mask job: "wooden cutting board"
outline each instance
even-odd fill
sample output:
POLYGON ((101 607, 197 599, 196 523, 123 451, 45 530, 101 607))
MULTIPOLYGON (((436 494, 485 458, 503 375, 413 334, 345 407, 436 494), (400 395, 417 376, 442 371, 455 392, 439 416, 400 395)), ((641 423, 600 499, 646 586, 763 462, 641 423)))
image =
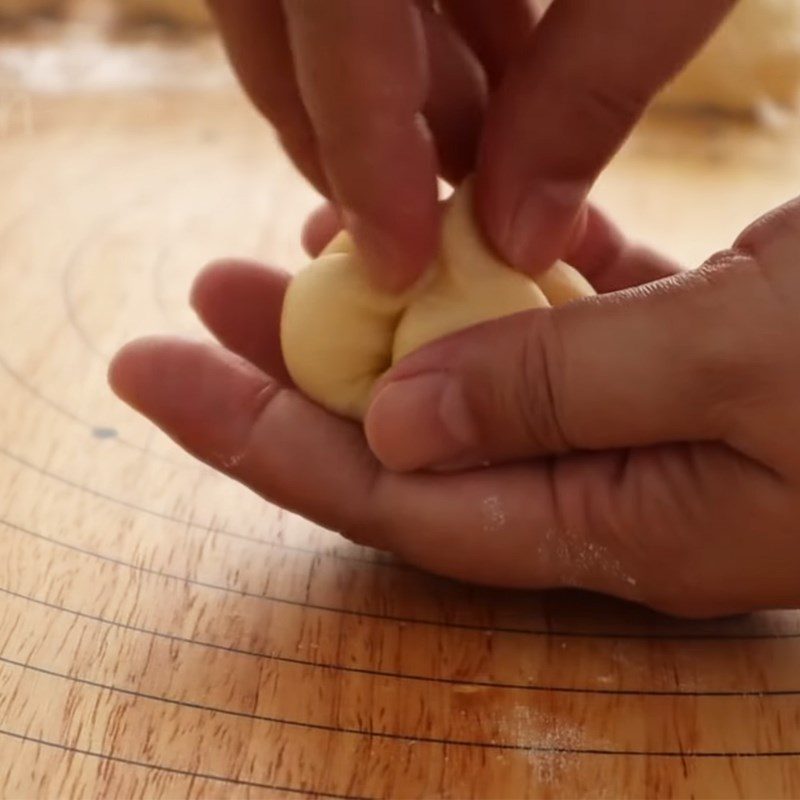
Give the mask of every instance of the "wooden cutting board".
MULTIPOLYGON (((126 73, 119 65, 142 55, 116 47, 77 80, 39 61, 17 70, 7 42, 0 54, 0 795, 7 798, 328 796, 335 797, 795 797, 800 795, 800 612, 783 611, 718 622, 682 623, 589 595, 488 592, 425 576, 271 506, 192 460, 111 396, 104 379, 109 356, 127 339, 148 331, 201 332, 185 301, 192 277, 207 259, 223 254, 250 255, 293 267, 303 262, 296 234, 314 199, 286 163, 269 133, 227 81, 181 81, 152 62, 126 73)), ((687 121, 649 120, 601 183, 596 195, 626 227, 692 263, 729 244, 736 232, 760 212, 800 191, 798 128, 764 132, 711 119, 687 121)))

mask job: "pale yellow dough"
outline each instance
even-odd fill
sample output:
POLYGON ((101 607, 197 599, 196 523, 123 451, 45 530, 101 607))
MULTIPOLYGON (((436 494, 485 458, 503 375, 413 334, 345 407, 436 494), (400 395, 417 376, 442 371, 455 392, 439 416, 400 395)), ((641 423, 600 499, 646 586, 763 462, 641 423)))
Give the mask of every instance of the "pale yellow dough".
POLYGON ((505 265, 492 254, 479 233, 471 213, 471 195, 465 185, 449 200, 444 219, 440 252, 428 275, 413 289, 400 296, 379 291, 369 281, 348 234, 338 235, 323 253, 293 279, 286 294, 281 321, 281 340, 286 365, 297 386, 321 405, 348 418, 363 419, 374 384, 391 364, 431 341, 471 325, 526 310, 560 304, 594 294, 592 287, 577 271, 559 261, 535 282, 505 265))

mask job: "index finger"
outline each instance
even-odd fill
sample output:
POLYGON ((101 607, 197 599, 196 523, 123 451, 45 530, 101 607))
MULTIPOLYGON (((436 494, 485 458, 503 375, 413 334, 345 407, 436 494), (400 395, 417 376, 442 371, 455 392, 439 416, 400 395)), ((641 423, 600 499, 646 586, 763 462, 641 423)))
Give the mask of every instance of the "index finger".
POLYGON ((254 104, 275 127, 282 144, 302 174, 321 192, 327 193, 328 189, 319 161, 311 123, 304 107, 297 84, 281 0, 206 0, 217 22, 221 37, 232 66, 243 88, 254 104))
POLYGON ((428 92, 423 32, 418 12, 409 0, 336 0, 290 0, 284 3, 298 82, 315 134, 323 166, 344 221, 373 270, 376 281, 390 289, 405 288, 419 276, 434 255, 437 237, 437 165, 434 147, 421 114, 428 92))
POLYGON ((477 209, 487 235, 506 260, 531 274, 543 270, 564 253, 576 215, 596 178, 626 138, 653 96, 689 59, 733 5, 735 0, 674 0, 668 3, 647 3, 640 0, 611 0, 602 3, 583 0, 556 0, 532 36, 527 52, 512 66, 489 108, 480 156, 476 186, 477 209))

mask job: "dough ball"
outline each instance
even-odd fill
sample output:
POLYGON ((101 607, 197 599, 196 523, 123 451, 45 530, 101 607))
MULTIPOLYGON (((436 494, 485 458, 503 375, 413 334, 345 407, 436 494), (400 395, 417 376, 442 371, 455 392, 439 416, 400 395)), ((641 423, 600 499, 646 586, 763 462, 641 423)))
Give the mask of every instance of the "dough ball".
POLYGON ((458 330, 492 319, 535 308, 549 305, 547 297, 535 282, 528 277, 508 267, 488 249, 472 218, 471 195, 467 190, 453 196, 444 217, 440 251, 430 282, 416 295, 405 309, 393 332, 392 363, 430 342, 458 330))
POLYGON ((345 232, 334 239, 324 252, 293 279, 286 294, 281 321, 281 340, 286 365, 297 386, 318 403, 335 412, 356 419, 363 419, 375 381, 394 363, 407 354, 440 337, 484 321, 535 308, 557 305, 595 293, 586 280, 572 268, 559 261, 536 281, 509 268, 490 252, 472 219, 470 189, 464 185, 449 201, 445 212, 440 252, 425 277, 414 287, 400 296, 373 288, 350 238, 345 232))
POLYGON ((737 113, 755 113, 767 106, 794 107, 800 95, 800 0, 741 0, 701 52, 660 96, 658 102, 664 106, 707 107, 737 113))
POLYGON ((158 21, 193 27, 203 27, 211 25, 212 18, 204 0, 114 0, 114 5, 125 19, 137 22, 158 21))

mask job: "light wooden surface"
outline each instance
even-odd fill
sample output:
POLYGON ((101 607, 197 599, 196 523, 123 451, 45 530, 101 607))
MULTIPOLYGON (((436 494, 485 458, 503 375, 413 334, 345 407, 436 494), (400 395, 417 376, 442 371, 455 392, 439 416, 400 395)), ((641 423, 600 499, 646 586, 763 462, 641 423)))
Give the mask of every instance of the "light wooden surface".
MULTIPOLYGON (((800 613, 788 611, 709 623, 681 623, 590 596, 490 592, 430 578, 355 546, 263 502, 191 460, 109 394, 104 375, 109 354, 133 335, 160 330, 199 334, 185 297, 193 274, 212 256, 235 253, 298 265, 298 225, 315 200, 286 165, 269 134, 232 88, 151 89, 90 79, 80 91, 47 79, 47 65, 22 75, 0 49, 0 740, 0 796, 7 798, 160 797, 282 797, 297 794, 342 797, 797 797, 800 793, 800 613)), ((692 263, 725 244, 755 214, 800 191, 797 128, 771 133, 726 127, 714 120, 680 123, 668 120, 646 124, 597 192, 623 222, 692 263)))

